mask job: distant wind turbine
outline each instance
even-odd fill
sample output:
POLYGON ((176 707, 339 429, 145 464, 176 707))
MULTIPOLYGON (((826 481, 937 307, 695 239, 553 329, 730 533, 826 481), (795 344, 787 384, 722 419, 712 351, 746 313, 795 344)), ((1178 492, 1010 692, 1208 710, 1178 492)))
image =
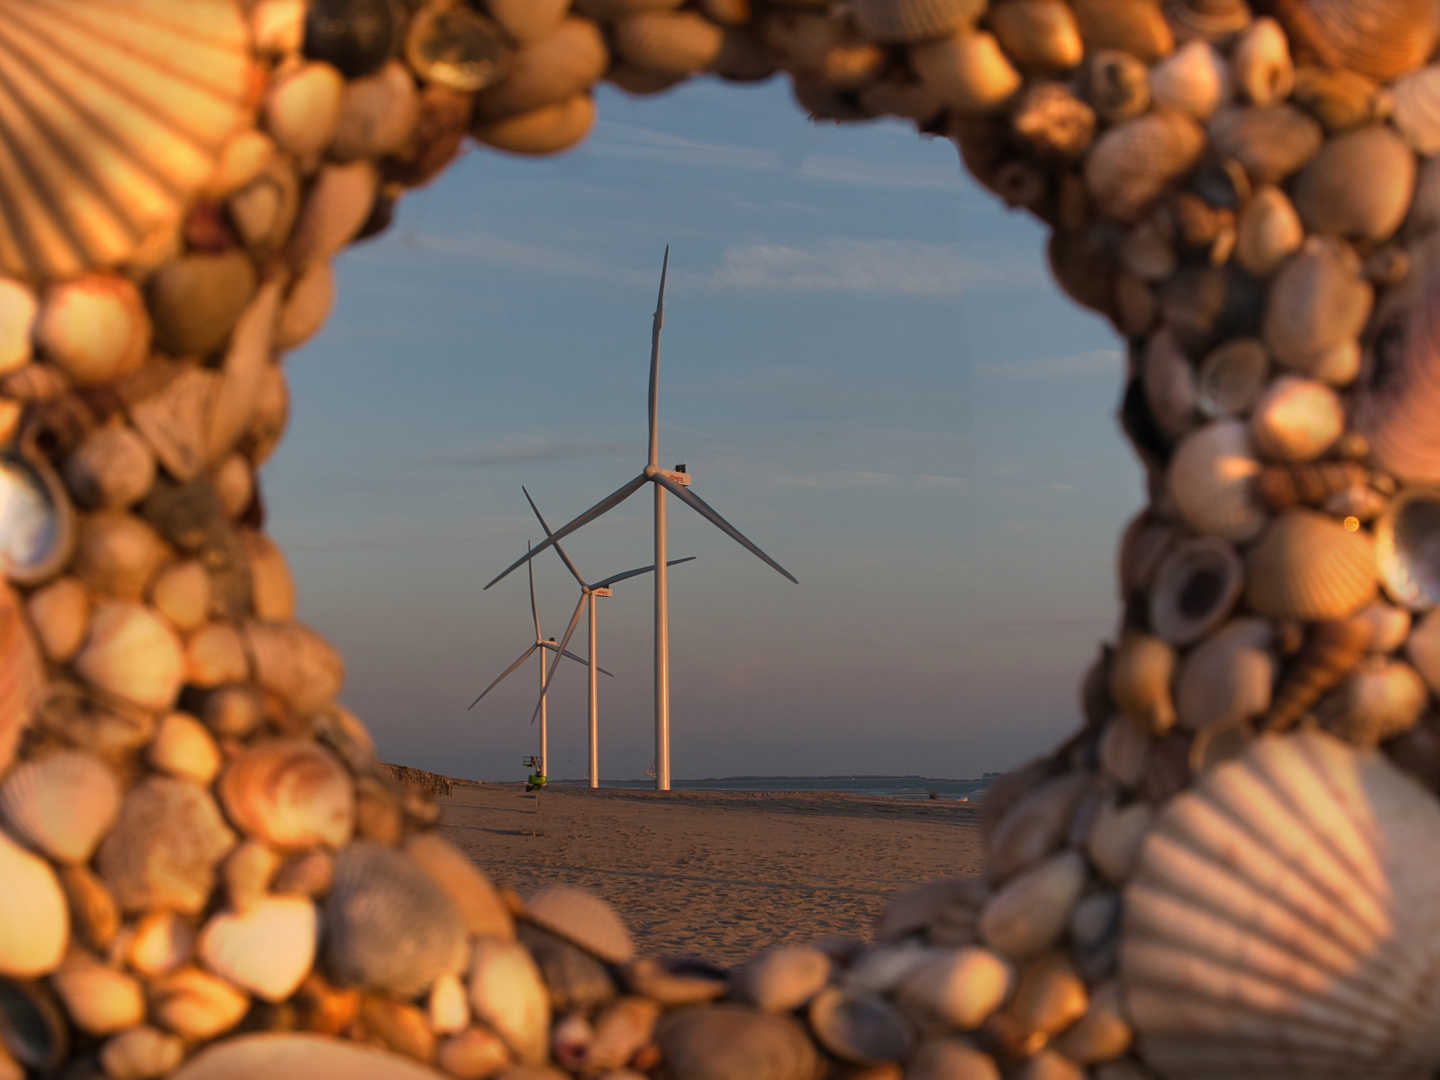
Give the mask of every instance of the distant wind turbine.
POLYGON ((485 586, 486 590, 540 552, 622 503, 648 483, 654 484, 655 616, 655 703, 656 789, 669 791, 671 784, 670 759, 668 598, 666 515, 665 495, 668 491, 792 582, 799 582, 690 489, 691 478, 683 465, 669 471, 658 467, 658 372, 660 333, 663 325, 665 280, 668 270, 668 249, 667 245, 656 309, 653 317, 649 393, 649 448, 647 464, 640 475, 552 534, 485 586))
MULTIPOLYGON (((586 581, 558 541, 554 546, 564 564, 581 587, 581 595, 559 647, 563 653, 579 621, 582 610, 588 605, 589 641, 589 668, 588 691, 589 723, 589 787, 598 789, 598 699, 596 674, 597 640, 595 598, 614 595, 610 586, 624 580, 654 571, 653 565, 613 575, 593 584, 586 581)), ((541 699, 536 708, 537 712, 543 707, 545 697, 562 655, 557 653, 551 663, 549 674, 542 682, 541 699)), ((547 536, 551 534, 549 527, 527 490, 521 485, 525 496, 547 536)), ((668 567, 694 560, 694 556, 669 561, 668 567)))
MULTIPOLYGON (((548 717, 545 705, 545 695, 548 679, 545 663, 545 650, 556 653, 556 660, 563 656, 582 664, 588 664, 586 660, 565 650, 563 646, 556 645, 554 638, 544 639, 541 629, 536 598, 532 565, 529 569, 529 589, 535 635, 535 642, 478 696, 466 710, 472 709, 497 685, 518 668, 536 651, 540 651, 540 675, 541 701, 537 710, 539 718, 539 763, 537 771, 541 777, 548 777, 548 717)), ((612 673, 602 668, 596 668, 600 672, 613 677, 612 673)), ((532 724, 536 718, 532 715, 532 724)))

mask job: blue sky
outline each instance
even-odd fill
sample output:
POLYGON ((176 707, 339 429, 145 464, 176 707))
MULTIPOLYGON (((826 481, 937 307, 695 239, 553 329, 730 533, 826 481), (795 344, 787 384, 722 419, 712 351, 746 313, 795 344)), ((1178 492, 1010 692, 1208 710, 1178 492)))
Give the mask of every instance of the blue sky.
MULTIPOLYGON (((479 779, 521 779, 537 672, 519 672, 471 713, 464 706, 525 647, 531 634, 524 574, 481 588, 540 535, 520 492, 525 483, 553 524, 571 517, 637 473, 644 462, 649 328, 662 251, 672 245, 661 375, 661 464, 687 463, 703 496, 801 580, 795 587, 694 515, 671 503, 671 554, 698 557, 671 574, 673 775, 903 773, 964 777, 1018 764, 1076 725, 1078 677, 1114 623, 1114 543, 1141 500, 1141 479, 1113 418, 1123 367, 1118 338, 1049 284, 1041 229, 962 177, 953 145, 890 123, 836 127, 809 124, 778 79, 756 88, 702 82, 650 100, 602 89, 598 126, 579 151, 538 162, 473 150, 430 187, 407 196, 389 233, 341 257, 337 306, 324 332, 286 360, 292 395, 291 432, 263 475, 272 531, 288 552, 301 591, 300 615, 343 649, 350 670, 343 699, 371 725, 386 759, 479 779)), ((601 779, 640 777, 653 760, 649 579, 637 579, 600 604, 601 702, 601 779)), ((591 579, 650 562, 650 498, 643 493, 566 544, 591 579)), ((586 767, 584 672, 575 666, 551 690, 551 776, 579 777, 586 767)), ((554 555, 536 564, 544 632, 559 636, 579 593, 554 555)))

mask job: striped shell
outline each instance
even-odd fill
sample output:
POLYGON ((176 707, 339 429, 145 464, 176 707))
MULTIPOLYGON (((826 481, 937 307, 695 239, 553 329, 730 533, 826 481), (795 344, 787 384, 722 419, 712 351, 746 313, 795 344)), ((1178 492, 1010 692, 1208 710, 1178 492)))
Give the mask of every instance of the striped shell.
POLYGON ((67 750, 38 761, 25 762, 12 771, 0 788, 0 811, 17 836, 59 862, 84 863, 89 859, 96 845, 118 816, 122 797, 121 788, 105 764, 97 757, 85 751, 67 750))
POLYGON ((1218 766, 1168 806, 1144 843, 1136 873, 1127 890, 1119 967, 1128 1015, 1138 1032, 1141 1055, 1169 1080, 1210 1077, 1298 1080, 1321 1075, 1338 1080, 1376 1080, 1427 1075, 1440 1064, 1440 997, 1435 990, 1440 961, 1440 911, 1432 901, 1440 884, 1440 810, 1433 797, 1375 752, 1356 752, 1328 735, 1262 737, 1239 758, 1218 766))
POLYGON ((0 228, 0 270, 29 280, 43 280, 125 262, 155 233, 176 230, 187 203, 214 171, 226 139, 244 120, 251 73, 246 28, 235 0, 133 0, 119 18, 114 4, 100 0, 75 0, 66 4, 5 0, 0 5, 0 66, 8 75, 0 97, 0 144, 6 147, 0 174, 0 204, 10 210, 0 228))
POLYGON ((852 7, 855 20, 865 37, 875 42, 909 44, 942 38, 974 22, 984 12, 984 4, 971 0, 856 0, 852 7))
POLYGON ((1246 601, 1256 611, 1271 618, 1310 621, 1345 617, 1353 614, 1375 597, 1378 581, 1373 542, 1364 532, 1351 532, 1332 518, 1309 511, 1294 511, 1278 517, 1246 554, 1246 601))

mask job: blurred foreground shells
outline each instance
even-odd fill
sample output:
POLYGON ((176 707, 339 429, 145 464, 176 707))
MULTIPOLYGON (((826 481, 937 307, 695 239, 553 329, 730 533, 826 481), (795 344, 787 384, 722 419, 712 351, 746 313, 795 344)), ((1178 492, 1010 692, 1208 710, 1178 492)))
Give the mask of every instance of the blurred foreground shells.
POLYGON ((46 862, 21 848, 0 831, 0 878, 6 885, 0 892, 0 976, 31 977, 48 972, 59 964, 68 940, 69 920, 66 900, 54 872, 46 862))
POLYGON ((219 795, 229 817, 242 831, 260 838, 282 850, 307 848, 322 843, 338 850, 349 840, 354 825, 355 801, 351 779, 330 753, 313 743, 279 739, 249 749, 230 764, 219 783, 219 795))
POLYGON ((657 1037, 667 1063, 678 1080, 810 1080, 818 1070, 818 1056, 808 1036, 793 1020, 754 1013, 728 1005, 677 1012, 661 1022, 657 1037))
POLYGON ((1440 1064, 1436 1003, 1428 989, 1437 939, 1432 895, 1437 886, 1440 811, 1433 798, 1376 752, 1352 750, 1326 734, 1264 737, 1237 759, 1217 767, 1169 805, 1144 843, 1136 875, 1125 891, 1126 918, 1120 969, 1127 1010, 1147 1061, 1169 1077, 1216 1075, 1403 1077, 1426 1073, 1440 1064))
POLYGON ((197 0, 181 9, 163 0, 140 0, 136 19, 115 19, 111 5, 95 0, 56 6, 8 0, 0 24, 0 57, 13 78, 5 86, 0 132, 9 146, 25 146, 33 172, 7 170, 0 184, 0 202, 17 212, 0 239, 0 271, 26 279, 41 280, 124 263, 156 231, 176 230, 188 200, 210 176, 226 138, 243 119, 251 69, 246 30, 237 6, 227 0, 197 0))
POLYGON ((1338 618, 1353 614, 1374 597, 1378 587, 1373 541, 1363 533, 1352 531, 1327 516, 1298 510, 1278 517, 1247 553, 1246 599, 1254 609, 1274 619, 1316 620, 1338 618))
POLYGON ((619 914, 609 903, 586 891, 566 886, 550 886, 532 895, 527 902, 527 916, 537 924, 569 940, 609 963, 622 964, 634 957, 635 950, 632 938, 619 914))
POLYGON ((108 767, 98 758, 86 752, 71 750, 58 753, 44 759, 27 762, 14 769, 0 786, 0 812, 17 835, 53 859, 66 863, 86 863, 98 842, 118 816, 122 793, 108 767))
POLYGON ((303 1077, 307 1080, 436 1080, 438 1074, 408 1058, 374 1048, 317 1035, 284 1033, 244 1035, 207 1048, 171 1075, 173 1080, 251 1080, 257 1076, 303 1077))

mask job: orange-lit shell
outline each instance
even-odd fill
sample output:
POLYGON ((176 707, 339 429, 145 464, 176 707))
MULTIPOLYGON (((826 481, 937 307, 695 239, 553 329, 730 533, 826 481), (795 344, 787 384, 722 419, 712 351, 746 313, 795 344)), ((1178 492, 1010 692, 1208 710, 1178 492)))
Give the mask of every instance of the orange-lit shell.
POLYGON ((0 811, 15 835, 54 860, 64 863, 87 863, 100 839, 117 818, 123 793, 109 768, 97 756, 81 750, 64 750, 40 760, 27 761, 15 767, 0 786, 0 811))
POLYGON ((165 554, 163 541, 152 526, 136 515, 117 510, 97 512, 81 519, 73 570, 76 576, 99 594, 131 600, 141 597, 165 554))
POLYGON ((984 13, 984 4, 973 0, 857 0, 852 9, 857 24, 862 34, 869 40, 880 43, 911 44, 941 39, 973 23, 984 13))
POLYGON ((116 1035, 105 1042, 99 1053, 100 1066, 108 1077, 137 1078, 170 1075, 184 1059, 185 1047, 181 1039, 148 1026, 136 1026, 116 1035))
POLYGON ((499 1035, 522 1064, 538 1065, 546 1060, 550 1031, 550 999, 539 970, 529 952, 519 942, 505 942, 490 938, 480 938, 475 943, 468 981, 469 1000, 476 1017, 499 1035))
POLYGON ((415 833, 406 839, 403 848, 405 855, 421 869, 448 897, 463 921, 469 934, 476 937, 491 937, 502 940, 512 940, 515 935, 514 921, 498 890, 464 853, 433 832, 415 833))
POLYGON ((0 231, 0 271, 31 281, 77 275, 91 269, 121 265, 157 235, 175 234, 188 203, 212 173, 228 136, 244 121, 252 74, 247 31, 239 6, 228 0, 202 0, 180 6, 161 0, 139 0, 119 19, 110 4, 94 0, 57 5, 8 0, 0 8, 0 65, 9 73, 0 120, 0 141, 22 152, 24 169, 7 168, 0 184, 0 203, 8 208, 10 224, 0 231))
POLYGON ((792 1019, 758 1014, 730 1004, 681 1011, 668 1015, 659 1026, 656 1039, 666 1062, 678 1077, 748 1077, 757 1080, 798 1080, 819 1074, 819 1055, 802 1027, 792 1019))
POLYGON ((1279 364, 1292 369, 1321 376, 1323 363, 1330 351, 1358 338, 1370 315, 1374 299, 1374 288, 1362 277, 1360 261, 1351 247, 1338 239, 1312 236, 1306 240, 1298 253, 1280 270, 1270 289, 1263 325, 1264 340, 1279 364))
POLYGON ((1387 593, 1394 601, 1414 611, 1428 610, 1440 602, 1440 561, 1437 557, 1437 541, 1440 537, 1440 495, 1429 489, 1409 489, 1392 501, 1375 525, 1376 552, 1381 580, 1387 593))
POLYGON ((1270 106, 1224 109, 1218 112, 1210 124, 1209 132, 1214 151, 1225 157, 1233 158, 1241 164, 1252 183, 1279 183, 1301 168, 1318 153, 1324 143, 1324 133, 1319 122, 1288 103, 1270 106))
POLYGON ((1300 248, 1305 238, 1305 230, 1298 213, 1282 189, 1272 184, 1265 184, 1258 187, 1241 213, 1236 228, 1235 260, 1245 270, 1257 277, 1268 277, 1277 271, 1286 259, 1300 248))
POLYGON ((21 282, 0 278, 0 374, 8 373, 25 365, 32 358, 32 333, 38 309, 38 301, 34 290, 21 282))
POLYGON ((254 1033, 240 1035, 204 1049, 169 1076, 171 1080, 253 1080, 261 1076, 277 1078, 303 1077, 307 1080, 443 1080, 443 1075, 409 1058, 358 1043, 307 1033, 254 1033))
POLYGON ((191 253, 167 263, 152 276, 147 287, 147 300, 155 325, 155 345, 173 356, 206 355, 222 347, 258 286, 255 265, 243 250, 232 250, 215 254, 191 253))
POLYGON ((64 370, 78 386, 97 385, 134 371, 144 362, 151 343, 151 325, 142 298, 134 283, 118 275, 96 273, 60 282, 45 290, 35 323, 34 339, 43 356, 64 370))
POLYGON ((230 820, 245 833, 262 839, 282 850, 300 850, 320 843, 339 850, 349 841, 355 822, 355 799, 353 781, 340 763, 327 750, 312 742, 296 740, 272 740, 251 747, 229 764, 218 785, 219 796, 230 820))
POLYGON ((1175 37, 1163 14, 1160 4, 1154 0, 1078 0, 1073 4, 1087 52, 1111 49, 1127 53, 1149 65, 1174 52, 1175 37))
POLYGON ((574 887, 557 885, 547 887, 530 896, 526 903, 526 916, 538 925, 568 940, 609 963, 622 964, 633 958, 635 951, 633 939, 618 911, 608 902, 589 892, 574 887))
POLYGON ((1202 122, 1208 120, 1219 105, 1229 97, 1231 86, 1229 66, 1219 52, 1206 41, 1194 40, 1181 47, 1178 51, 1155 66, 1150 72, 1151 98, 1156 105, 1176 110, 1202 122))
POLYGON ((626 63, 671 76, 696 74, 709 68, 719 56, 724 37, 724 30, 696 12, 640 12, 615 24, 611 32, 617 53, 626 63))
POLYGON ((1236 90, 1252 104, 1263 107, 1279 104, 1289 96, 1295 82, 1295 70, 1287 39, 1278 22, 1268 15, 1255 20, 1245 31, 1236 45, 1232 58, 1232 68, 1236 90))
POLYGON ((1235 541, 1245 541, 1259 533, 1265 522, 1265 513, 1252 488, 1260 467, 1247 426, 1239 420, 1225 419, 1215 421, 1198 429, 1181 441, 1172 459, 1166 479, 1167 489, 1184 523, 1198 532, 1235 541))
POLYGON ((1310 231, 1374 242, 1388 238, 1401 224, 1410 206, 1416 179, 1415 157, 1405 143, 1389 126, 1370 125, 1341 133, 1330 139, 1299 176, 1294 187, 1295 207, 1310 231))
MULTIPOLYGON (((1111 698, 1117 710, 1145 731, 1163 733, 1175 724, 1176 714, 1170 688, 1176 665, 1175 651, 1168 643, 1154 636, 1137 632, 1127 632, 1123 637, 1110 668, 1108 684, 1111 698)), ((997 846, 992 838, 992 850, 997 846)))
POLYGON ((0 975, 12 978, 31 978, 53 970, 61 961, 69 936, 69 916, 65 896, 53 870, 44 860, 26 851, 0 830, 0 880, 6 884, 0 891, 0 975))
POLYGON ((69 576, 60 578, 30 594, 26 603, 26 609, 40 646, 49 660, 56 663, 65 663, 72 659, 83 643, 89 630, 90 602, 86 588, 75 579, 69 576))
POLYGON ((95 605, 87 640, 74 662, 75 671, 89 683, 134 704, 153 709, 167 708, 175 701, 181 687, 185 671, 184 655, 179 639, 153 610, 132 601, 109 600, 95 605))
POLYGON ((329 155, 341 161, 365 157, 382 157, 402 149, 410 138, 419 116, 419 94, 410 70, 400 60, 392 60, 377 73, 348 82, 345 86, 336 129, 328 148, 329 155))
POLYGON ((156 473, 155 455, 142 437, 129 426, 109 425, 92 432, 65 461, 64 473, 68 485, 81 505, 91 509, 115 509, 127 507, 139 501, 153 486, 156 473))
POLYGON ((1233 727, 1264 714, 1270 709, 1276 662, 1269 651, 1273 637, 1273 628, 1264 619, 1242 617, 1234 620, 1199 643, 1185 658, 1176 683, 1176 707, 1181 727, 1193 732, 1214 726, 1233 727))
POLYGON ((186 967, 147 983, 148 1017, 159 1026, 192 1041, 207 1040, 230 1030, 240 1022, 250 1006, 249 996, 219 977, 194 967, 186 967))
POLYGON ((190 960, 195 946, 195 929, 187 919, 175 912, 161 909, 144 915, 136 922, 126 959, 132 968, 144 976, 151 978, 171 973, 190 960))
POLYGON ((145 1002, 139 981, 78 952, 71 954, 50 977, 50 983, 75 1026, 90 1034, 105 1035, 131 1028, 142 1022, 145 1016, 145 1002))
MULTIPOLYGON (((488 124, 562 102, 577 94, 586 93, 604 75, 610 60, 608 48, 597 24, 588 19, 573 17, 567 19, 546 36, 517 51, 512 57, 505 79, 477 94, 474 116, 477 124, 488 124)), ((646 23, 636 27, 643 38, 646 23)))
POLYGON ((269 89, 264 108, 265 126, 277 145, 287 153, 302 159, 316 154, 329 144, 339 126, 346 83, 341 73, 328 63, 312 61, 275 79, 269 89))
POLYGON ((310 969, 316 951, 318 934, 317 911, 308 899, 296 897, 261 897, 242 912, 223 912, 213 917, 204 927, 198 941, 198 956, 211 971, 268 1002, 278 1002, 290 998, 310 969))
POLYGON ((298 623, 270 623, 252 621, 244 624, 243 632, 254 667, 256 681, 264 688, 283 697, 298 709, 315 709, 327 704, 338 693, 344 678, 343 662, 333 648, 312 630, 298 623))
POLYGON ((1283 375, 1273 381, 1255 402, 1250 422, 1251 434, 1259 452, 1270 459, 1291 462, 1303 462, 1317 458, 1333 445, 1345 429, 1345 406, 1333 389, 1317 381, 1293 375, 1283 375))
POLYGON ((411 17, 404 44, 404 55, 410 67, 424 83, 469 94, 487 88, 503 78, 512 59, 499 27, 466 6, 445 4, 425 5, 411 17))
POLYGON ((372 212, 379 187, 379 175, 373 162, 362 160, 355 162, 322 166, 311 186, 290 238, 286 254, 293 266, 302 267, 311 261, 331 258, 346 246, 359 232, 372 212))
POLYGON ((1213 419, 1242 415, 1248 412, 1263 390, 1269 370, 1269 355, 1262 342, 1253 338, 1233 338, 1215 349, 1201 363, 1196 377, 1198 408, 1203 416, 1213 419))
POLYGON ((884 998, 872 992, 831 986, 824 989, 809 1003, 807 1015, 811 1029, 823 1047, 842 1060, 862 1065, 871 1065, 903 1059, 913 1046, 914 1037, 907 1019, 884 998))
POLYGON ((281 349, 295 348, 309 340, 323 325, 333 306, 335 286, 333 269, 329 260, 321 259, 312 262, 304 268, 291 284, 282 306, 275 332, 275 345, 281 349))
POLYGON ((547 155, 568 150, 583 140, 593 125, 595 116, 594 102, 588 93, 581 92, 555 103, 497 121, 475 125, 470 132, 477 140, 497 149, 523 155, 547 155))
POLYGON ((916 46, 911 53, 911 63, 922 82, 960 114, 985 114, 995 111, 1021 87, 1022 79, 1006 58, 993 34, 982 31, 964 31, 943 39, 916 46))
POLYGON ((1440 30, 1440 16, 1426 0, 1311 0, 1296 5, 1290 18, 1290 29, 1329 67, 1350 69, 1383 82, 1421 65, 1434 50, 1440 30))
POLYGON ((1073 12, 1062 0, 1006 0, 990 9, 988 17, 991 28, 1006 53, 1022 68, 1046 71, 1063 71, 1072 69, 1079 65, 1084 56, 1084 48, 1073 12))
POLYGON ((1373 599, 1378 589, 1374 543, 1367 533, 1349 530, 1329 516, 1299 509, 1278 516, 1246 553, 1246 601, 1256 611, 1273 619, 1311 621, 1343 618, 1353 614, 1373 599))
POLYGON ((1431 65, 1398 79, 1391 89, 1394 103, 1394 111, 1391 120, 1413 151, 1423 157, 1430 157, 1440 151, 1440 65, 1431 65))
POLYGON ((1119 124, 1102 135, 1088 155, 1084 167, 1085 184, 1101 215, 1125 223, 1137 222, 1169 185, 1191 169, 1205 146, 1205 133, 1194 121, 1179 113, 1161 110, 1119 124))

